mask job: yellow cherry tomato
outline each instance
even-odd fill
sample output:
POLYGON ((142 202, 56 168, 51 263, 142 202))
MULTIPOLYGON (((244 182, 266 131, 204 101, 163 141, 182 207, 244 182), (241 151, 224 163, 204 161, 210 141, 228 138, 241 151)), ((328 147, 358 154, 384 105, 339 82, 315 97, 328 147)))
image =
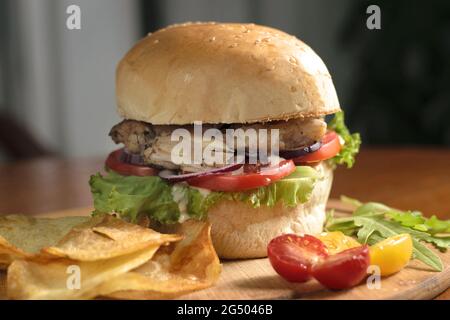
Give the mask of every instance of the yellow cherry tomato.
POLYGON ((321 240, 326 246, 328 250, 328 253, 332 255, 345 250, 361 246, 361 244, 353 238, 349 236, 347 236, 343 233, 339 231, 335 231, 331 232, 323 232, 316 237, 321 240))
POLYGON ((400 234, 388 238, 370 247, 370 263, 380 268, 381 275, 385 276, 393 274, 399 271, 405 267, 411 259, 413 247, 411 236, 408 234, 400 234))

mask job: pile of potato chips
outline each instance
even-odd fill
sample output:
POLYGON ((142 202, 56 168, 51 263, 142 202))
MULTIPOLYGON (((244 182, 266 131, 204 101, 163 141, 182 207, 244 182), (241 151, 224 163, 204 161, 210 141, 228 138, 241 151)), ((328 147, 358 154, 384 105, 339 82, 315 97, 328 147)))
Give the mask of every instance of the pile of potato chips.
POLYGON ((7 293, 9 298, 16 299, 88 299, 98 297, 126 299, 159 299, 172 298, 211 286, 218 280, 221 270, 221 265, 211 242, 209 223, 190 221, 183 224, 178 234, 162 234, 148 228, 126 222, 110 215, 101 215, 93 217, 67 217, 56 219, 34 218, 22 216, 10 216, 0 217, 0 267, 7 268, 7 293))

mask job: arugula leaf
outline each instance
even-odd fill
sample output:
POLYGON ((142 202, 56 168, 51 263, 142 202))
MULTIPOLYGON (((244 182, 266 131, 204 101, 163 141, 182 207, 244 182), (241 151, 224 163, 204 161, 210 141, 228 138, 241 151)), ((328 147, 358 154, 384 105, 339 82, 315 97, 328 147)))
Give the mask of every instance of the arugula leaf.
POLYGON ((399 211, 393 212, 388 216, 392 219, 402 224, 403 226, 410 227, 416 230, 427 232, 431 234, 444 233, 450 233, 450 220, 446 220, 448 221, 438 219, 435 215, 428 219, 422 216, 422 213, 418 211, 408 211, 404 212, 399 211))
POLYGON ((333 118, 328 125, 328 129, 329 128, 333 130, 344 140, 344 144, 340 152, 333 158, 330 161, 335 164, 346 164, 347 168, 351 168, 355 161, 355 155, 359 152, 359 148, 361 143, 361 139, 359 133, 355 133, 351 134, 345 124, 344 119, 344 113, 345 112, 341 111, 336 113, 333 118))
POLYGON ((412 212, 409 211, 405 212, 397 211, 393 211, 389 213, 388 214, 389 218, 400 223, 404 226, 413 228, 417 225, 422 225, 425 221, 424 217, 420 214, 422 213, 416 211, 412 212))
POLYGON ((391 208, 381 203, 371 202, 363 204, 356 200, 345 197, 344 201, 354 204, 356 208, 351 217, 336 218, 331 217, 327 223, 326 229, 330 231, 340 231, 357 236, 358 240, 362 243, 373 244, 387 238, 398 234, 409 233, 413 240, 413 256, 436 270, 441 271, 443 267, 440 258, 431 250, 420 242, 427 242, 432 244, 438 249, 443 251, 450 247, 450 237, 439 237, 435 233, 446 231, 448 221, 439 220, 435 217, 428 219, 422 216, 421 212, 415 211, 402 211, 391 208), (421 228, 421 226, 426 226, 426 228, 421 228))
POLYGON ((442 271, 443 265, 439 257, 433 253, 430 249, 423 245, 418 240, 424 239, 426 235, 422 235, 421 232, 406 228, 393 221, 386 220, 379 217, 376 218, 360 216, 355 218, 355 225, 361 227, 357 233, 358 241, 362 243, 369 243, 369 239, 373 234, 374 232, 378 232, 384 239, 398 234, 409 233, 413 240, 413 253, 416 258, 435 269, 435 270, 442 271))
POLYGON ((445 252, 450 246, 450 237, 440 237, 432 236, 428 236, 421 239, 422 240, 424 241, 432 244, 438 249, 442 252, 445 252))
POLYGON ((402 211, 391 209, 391 212, 387 213, 388 217, 393 220, 398 222, 403 226, 412 228, 416 230, 426 232, 431 234, 446 233, 450 233, 450 220, 442 220, 438 219, 435 215, 428 219, 423 216, 421 212, 417 211, 402 211))
POLYGON ((365 204, 364 204, 359 207, 354 211, 353 215, 358 216, 377 216, 384 215, 386 212, 391 210, 391 209, 383 204, 375 202, 370 202, 365 204))
POLYGON ((347 235, 352 235, 356 234, 358 227, 355 225, 353 217, 346 217, 336 218, 334 217, 332 212, 329 212, 326 221, 325 229, 328 231, 340 231, 347 235))
POLYGON ((432 234, 439 233, 450 233, 450 220, 441 220, 439 219, 434 215, 426 221, 425 222, 426 227, 428 227, 428 231, 432 234))
POLYGON ((442 271, 443 269, 443 265, 441 260, 434 252, 424 245, 417 240, 413 238, 412 240, 413 242, 413 256, 417 259, 432 267, 433 268, 438 271, 442 271))
POLYGON ((438 237, 432 235, 426 232, 420 231, 413 228, 410 228, 403 226, 397 222, 392 220, 382 220, 382 224, 389 227, 393 230, 398 234, 403 233, 409 233, 412 237, 432 244, 438 249, 442 251, 447 250, 450 246, 450 238, 438 237))
MULTIPOLYGON (((428 265, 432 267, 436 270, 441 271, 442 269, 442 263, 439 257, 434 254, 432 250, 431 250, 415 239, 412 239, 413 243, 413 258, 423 262, 428 265)), ((375 244, 385 239, 385 238, 381 236, 378 232, 374 232, 368 240, 368 244, 371 245, 375 244)))

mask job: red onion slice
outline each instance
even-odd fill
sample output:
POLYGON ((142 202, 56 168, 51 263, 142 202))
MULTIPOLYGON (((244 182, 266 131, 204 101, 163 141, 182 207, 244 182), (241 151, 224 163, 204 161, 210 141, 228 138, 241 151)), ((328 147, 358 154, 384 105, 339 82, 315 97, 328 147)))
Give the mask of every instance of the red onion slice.
POLYGON ((285 150, 280 150, 279 153, 280 157, 282 157, 286 159, 291 159, 299 157, 316 151, 319 150, 322 145, 321 141, 319 141, 309 146, 303 147, 297 149, 285 150))
POLYGON ((228 172, 234 171, 242 167, 244 164, 232 164, 227 166, 226 166, 206 171, 192 173, 184 174, 177 174, 171 170, 163 170, 159 172, 159 176, 164 179, 171 182, 179 182, 187 180, 196 177, 213 175, 222 174, 228 172))
POLYGON ((120 154, 119 160, 123 162, 135 165, 144 165, 144 159, 142 155, 140 154, 138 154, 132 153, 125 149, 123 149, 123 150, 120 154))

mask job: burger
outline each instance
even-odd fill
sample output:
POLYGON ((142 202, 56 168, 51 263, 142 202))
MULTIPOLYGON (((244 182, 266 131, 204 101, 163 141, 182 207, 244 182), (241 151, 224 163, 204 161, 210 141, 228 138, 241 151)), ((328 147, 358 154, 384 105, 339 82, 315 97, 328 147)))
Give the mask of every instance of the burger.
POLYGON ((254 258, 267 256, 267 243, 273 238, 283 233, 321 233, 326 217, 326 203, 330 192, 334 167, 341 164, 352 166, 360 145, 359 134, 350 134, 344 123, 344 118, 330 74, 320 57, 307 45, 295 37, 275 29, 252 24, 218 23, 186 23, 167 27, 147 36, 136 44, 119 63, 116 75, 117 112, 125 119, 111 129, 110 136, 121 148, 111 153, 106 160, 106 173, 93 175, 90 180, 96 213, 113 213, 124 219, 162 230, 173 230, 190 219, 209 221, 212 225, 211 234, 214 246, 221 258, 254 258), (232 144, 224 140, 230 130, 241 132, 277 132, 270 136, 269 147, 262 145, 263 137, 257 134, 257 143, 244 138, 244 156, 238 161, 207 161, 203 151, 212 146, 213 154, 235 159, 239 151, 233 135, 232 144), (180 153, 185 161, 174 159, 182 139, 173 133, 181 131, 186 140, 194 141, 193 156, 185 149, 180 153), (261 149, 277 151, 266 157, 261 156, 261 149), (215 134, 214 139, 203 139, 210 130, 215 134), (194 155, 200 149, 200 157, 194 155))

